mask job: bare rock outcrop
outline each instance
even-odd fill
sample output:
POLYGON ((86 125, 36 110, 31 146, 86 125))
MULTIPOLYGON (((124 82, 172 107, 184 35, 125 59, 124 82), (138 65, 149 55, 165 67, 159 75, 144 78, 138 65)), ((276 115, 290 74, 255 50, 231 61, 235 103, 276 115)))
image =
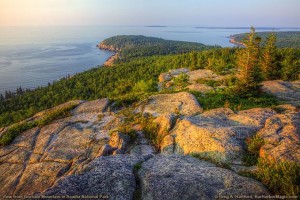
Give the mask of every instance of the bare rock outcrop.
POLYGON ((161 148, 164 152, 165 148, 169 149, 173 147, 175 152, 181 154, 189 154, 193 153, 208 157, 221 162, 240 163, 242 162, 243 153, 245 152, 245 139, 254 135, 259 129, 263 127, 265 121, 271 116, 276 114, 276 112, 270 109, 252 109, 240 112, 236 114, 230 109, 221 108, 208 111, 198 115, 184 118, 177 123, 170 133, 170 135, 163 140, 161 148), (172 139, 170 136, 174 138, 174 144, 171 143, 172 139))
POLYGON ((289 81, 275 80, 273 81, 264 81, 261 89, 265 92, 273 95, 279 99, 295 106, 300 106, 300 81, 288 82, 289 81))
POLYGON ((210 163, 188 156, 168 155, 158 155, 141 164, 142 166, 138 173, 138 176, 141 183, 141 192, 142 199, 148 200, 161 199, 169 200, 194 199, 218 199, 222 196, 239 196, 246 195, 244 196, 257 195, 269 195, 268 190, 260 183, 252 179, 240 176, 229 170, 217 167, 210 163))
POLYGON ((199 104, 196 99, 192 94, 185 92, 179 92, 181 93, 167 94, 162 94, 156 95, 149 97, 148 101, 141 105, 138 110, 144 114, 149 114, 154 116, 157 117, 161 115, 166 115, 174 113, 187 116, 194 115, 198 113, 201 113, 203 110, 199 104))
MULTIPOLYGON (((100 155, 104 145, 108 143, 110 136, 108 135, 109 131, 106 126, 113 123, 116 117, 110 114, 104 112, 108 104, 108 99, 101 99, 89 102, 75 101, 79 105, 72 111, 72 115, 63 119, 56 120, 41 128, 36 127, 26 131, 17 136, 10 145, 0 148, 0 170, 2 174, 0 177, 0 195, 31 195, 35 193, 41 192, 52 186, 57 179, 68 174, 72 174, 79 170, 85 165, 100 155), (101 120, 97 117, 102 114, 101 120)), ((29 120, 38 119, 46 115, 49 110, 39 113, 29 120)), ((64 106, 75 105, 73 101, 54 108, 53 109, 63 108, 64 106)))
POLYGON ((135 176, 133 172, 134 166, 138 163, 144 161, 142 157, 131 156, 125 155, 117 155, 115 156, 102 156, 98 158, 86 166, 80 173, 62 178, 44 193, 45 196, 91 196, 101 199, 132 200, 133 196, 136 189, 136 183, 135 176))
POLYGON ((296 111, 290 110, 289 112, 281 114, 277 114, 269 118, 266 122, 264 128, 259 131, 257 135, 263 138, 265 143, 260 150, 260 156, 267 158, 271 160, 284 161, 289 161, 296 162, 300 163, 300 113, 296 111))

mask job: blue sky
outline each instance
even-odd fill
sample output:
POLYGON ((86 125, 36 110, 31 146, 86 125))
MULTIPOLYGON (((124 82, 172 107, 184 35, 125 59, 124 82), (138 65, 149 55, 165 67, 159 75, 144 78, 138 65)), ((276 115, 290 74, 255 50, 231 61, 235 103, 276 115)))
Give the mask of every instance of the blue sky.
POLYGON ((202 25, 211 26, 295 26, 300 27, 300 0, 0 0, 0 26, 22 26, 33 25, 37 26, 58 25, 163 25, 200 26, 202 25))

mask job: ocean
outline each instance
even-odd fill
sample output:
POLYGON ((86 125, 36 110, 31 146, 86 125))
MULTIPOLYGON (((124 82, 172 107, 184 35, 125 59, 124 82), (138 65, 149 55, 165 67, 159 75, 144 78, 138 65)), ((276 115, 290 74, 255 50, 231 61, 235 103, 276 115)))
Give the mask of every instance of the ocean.
MULTIPOLYGON (((152 26, 148 27, 144 26, 87 26, 71 27, 0 27, 0 93, 4 93, 7 90, 15 91, 17 87, 28 88, 32 89, 40 86, 44 86, 68 75, 73 75, 101 65, 113 54, 111 52, 100 50, 95 46, 106 38, 117 35, 141 35, 157 37, 165 39, 196 42, 212 45, 219 45, 225 47, 230 47, 234 45, 229 42, 229 36, 234 34, 248 32, 250 28, 241 28, 229 27, 225 28, 219 27, 198 27, 152 26)), ((274 28, 258 28, 257 31, 272 31, 274 28)), ((293 28, 279 28, 275 31, 285 31, 294 30, 293 28)))

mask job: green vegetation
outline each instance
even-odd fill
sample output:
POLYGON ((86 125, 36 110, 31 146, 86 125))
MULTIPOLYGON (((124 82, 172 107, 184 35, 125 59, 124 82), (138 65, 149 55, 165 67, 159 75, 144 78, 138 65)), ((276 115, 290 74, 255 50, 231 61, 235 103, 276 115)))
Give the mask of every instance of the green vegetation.
POLYGON ((15 138, 21 133, 34 127, 35 125, 36 127, 35 123, 29 122, 23 122, 16 124, 8 128, 3 134, 0 139, 0 146, 5 146, 11 143, 14 139, 15 138))
POLYGON ((184 89, 187 85, 188 87, 189 77, 187 74, 183 73, 182 73, 177 76, 178 77, 173 78, 173 83, 175 87, 175 89, 179 90, 184 89))
POLYGON ((241 48, 238 52, 237 61, 237 65, 239 69, 238 76, 237 74, 238 79, 239 79, 237 88, 239 93, 243 92, 244 93, 249 93, 252 91, 256 91, 259 87, 262 80, 262 74, 260 70, 259 62, 260 50, 259 43, 260 45, 260 38, 256 36, 255 29, 251 26, 251 31, 243 41, 244 45, 245 43, 246 48, 241 48))
POLYGON ((190 93, 194 94, 197 99, 204 110, 208 110, 216 108, 225 107, 227 107, 235 111, 249 109, 257 107, 269 107, 274 106, 278 104, 277 100, 274 97, 264 93, 260 93, 244 95, 240 95, 236 93, 235 94, 233 90, 216 90, 218 91, 214 91, 203 94, 200 92, 193 91, 190 93))
POLYGON ((6 130, 0 138, 0 146, 5 146, 9 144, 21 133, 37 126, 42 127, 46 125, 55 120, 69 116, 70 116, 70 111, 78 105, 79 104, 71 103, 70 105, 52 110, 47 111, 42 115, 41 119, 35 120, 36 121, 25 122, 21 122, 10 127, 6 130))
POLYGON ((291 196, 299 196, 300 194, 300 187, 299 183, 300 177, 300 164, 298 163, 283 161, 271 161, 266 159, 260 158, 258 161, 258 170, 255 175, 258 180, 259 180, 268 187, 268 189, 276 194, 291 196))
POLYGON ((134 126, 137 125, 142 129, 145 134, 145 135, 156 149, 159 150, 160 143, 162 138, 158 138, 157 129, 158 131, 158 125, 152 121, 156 118, 149 116, 144 116, 139 113, 135 113, 134 115, 133 108, 128 108, 124 109, 120 112, 117 114, 120 116, 124 119, 124 122, 118 127, 118 131, 130 135, 131 138, 136 139, 136 133, 133 129, 134 126))
POLYGON ((270 160, 266 158, 259 157, 260 148, 265 144, 264 139, 256 135, 246 140, 247 148, 247 153, 244 159, 244 164, 248 166, 257 165, 258 170, 252 172, 250 171, 244 171, 239 174, 241 175, 257 179, 267 186, 269 190, 275 194, 285 195, 290 196, 295 196, 300 195, 300 188, 299 184, 300 176, 300 164, 294 162, 270 160))
POLYGON ((75 108, 78 104, 76 103, 72 103, 64 107, 55 109, 53 110, 46 111, 41 119, 36 121, 36 124, 40 127, 42 127, 50 123, 55 120, 66 117, 71 115, 71 110, 75 108))
POLYGON ((120 62, 129 61, 132 59, 139 57, 156 55, 179 54, 190 52, 194 50, 197 51, 208 49, 217 48, 215 47, 221 48, 218 46, 210 46, 199 43, 168 40, 163 40, 165 39, 151 37, 130 35, 123 35, 111 37, 107 39, 102 42, 103 44, 108 46, 112 46, 116 49, 121 49, 120 56, 120 62))
MULTIPOLYGON (((300 48, 300 32, 298 31, 283 32, 279 31, 281 32, 258 32, 257 35, 258 37, 262 38, 263 43, 265 41, 266 41, 270 34, 274 33, 277 39, 276 44, 277 47, 282 48, 300 48)), ((247 33, 242 33, 244 34, 237 34, 232 36, 234 36, 236 41, 239 42, 240 42, 245 38, 246 34, 247 33)))
POLYGON ((291 196, 298 196, 299 198, 300 192, 300 188, 299 184, 300 176, 300 165, 299 163, 284 161, 271 161, 264 158, 258 158, 257 165, 259 169, 253 172, 249 171, 243 171, 239 173, 240 175, 256 179, 262 182, 273 194, 291 196))
POLYGON ((247 153, 244 157, 243 160, 245 165, 247 166, 251 166, 256 165, 258 161, 260 148, 264 145, 264 139, 256 135, 251 138, 247 138, 246 140, 247 148, 247 153))
MULTIPOLYGON (((208 47, 208 50, 200 44, 192 43, 176 43, 181 47, 176 50, 183 48, 179 44, 186 46, 188 53, 172 55, 153 55, 157 53, 153 48, 153 44, 161 43, 167 46, 171 42, 160 39, 150 45, 143 46, 147 43, 155 38, 143 41, 138 35, 139 39, 135 40, 130 35, 128 41, 134 40, 136 43, 124 42, 120 42, 127 39, 125 35, 121 37, 114 37, 108 40, 118 40, 119 46, 124 48, 145 47, 150 53, 139 51, 142 55, 135 57, 123 50, 123 59, 128 55, 131 59, 127 59, 109 68, 98 67, 71 77, 63 79, 45 87, 41 87, 31 91, 23 91, 19 89, 17 94, 7 93, 7 97, 0 97, 0 128, 20 121, 32 116, 38 112, 58 105, 71 100, 80 99, 90 100, 107 97, 114 101, 118 102, 118 105, 124 105, 139 101, 157 92, 156 84, 159 74, 167 71, 171 69, 184 68, 188 68, 192 70, 201 69, 209 69, 218 74, 231 74, 231 78, 225 81, 225 85, 233 87, 238 83, 235 75, 239 70, 239 65, 236 65, 237 57, 242 50, 237 48, 216 48, 208 47), (201 51, 194 46, 201 46, 201 51)), ((234 90, 232 95, 228 92, 218 91, 206 95, 206 99, 197 94, 199 101, 207 109, 223 106, 226 100, 230 103, 229 107, 236 109, 244 109, 256 106, 267 106, 276 104, 274 100, 270 97, 253 95, 245 95, 235 99, 237 95, 234 90)), ((275 61, 279 72, 276 78, 281 78, 285 80, 294 80, 299 79, 300 69, 299 65, 300 61, 300 49, 276 49, 275 61)), ((178 51, 169 51, 166 53, 181 53, 178 51)))

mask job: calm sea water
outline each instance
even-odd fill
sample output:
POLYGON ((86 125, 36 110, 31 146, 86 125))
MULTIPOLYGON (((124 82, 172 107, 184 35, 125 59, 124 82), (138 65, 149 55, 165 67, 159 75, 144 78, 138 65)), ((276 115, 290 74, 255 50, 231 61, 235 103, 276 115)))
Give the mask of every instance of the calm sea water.
MULTIPOLYGON (((66 76, 87 70, 93 67, 103 64, 112 54, 111 52, 103 51, 96 48, 97 44, 104 39, 116 35, 128 34, 152 36, 166 39, 197 42, 211 45, 234 46, 229 41, 228 36, 239 33, 248 32, 248 28, 242 28, 186 27, 147 27, 141 26, 105 27, 100 27, 0 27, 0 93, 4 93, 5 90, 14 90, 21 85, 24 88, 34 88, 45 85, 66 76)), ((272 30, 264 27, 261 31, 267 31, 272 30)), ((279 29, 282 31, 294 29, 279 29)))

